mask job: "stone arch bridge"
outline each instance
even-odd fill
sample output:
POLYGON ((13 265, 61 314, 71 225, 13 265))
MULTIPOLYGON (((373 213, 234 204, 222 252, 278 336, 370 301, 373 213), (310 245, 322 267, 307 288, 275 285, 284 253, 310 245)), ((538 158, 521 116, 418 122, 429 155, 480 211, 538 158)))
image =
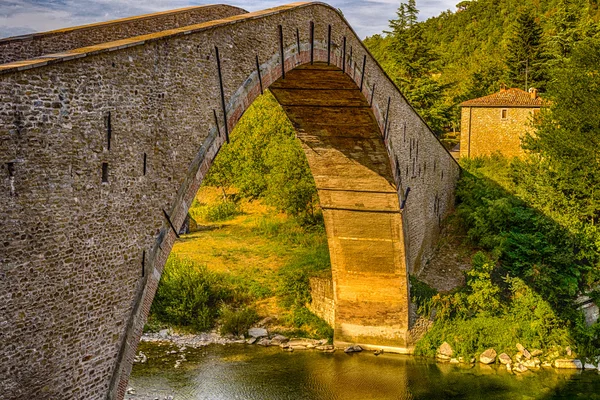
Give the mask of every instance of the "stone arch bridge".
POLYGON ((10 399, 123 399, 136 347, 166 260, 197 189, 218 152, 246 108, 269 87, 293 123, 307 155, 324 212, 333 270, 336 344, 353 343, 399 351, 411 351, 408 272, 418 272, 433 249, 443 217, 451 210, 459 167, 375 61, 339 12, 324 3, 296 3, 252 13, 224 5, 197 7, 0 40, 0 256, 0 393, 10 399))

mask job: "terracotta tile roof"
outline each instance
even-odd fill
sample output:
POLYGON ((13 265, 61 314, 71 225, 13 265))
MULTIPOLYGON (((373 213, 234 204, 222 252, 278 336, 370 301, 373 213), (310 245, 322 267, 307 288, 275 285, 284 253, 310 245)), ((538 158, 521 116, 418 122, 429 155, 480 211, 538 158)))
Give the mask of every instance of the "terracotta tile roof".
POLYGON ((473 107, 497 107, 501 106, 512 107, 541 107, 542 103, 542 99, 538 97, 532 98, 530 93, 517 88, 510 88, 490 95, 475 99, 468 100, 460 104, 460 106, 473 107))

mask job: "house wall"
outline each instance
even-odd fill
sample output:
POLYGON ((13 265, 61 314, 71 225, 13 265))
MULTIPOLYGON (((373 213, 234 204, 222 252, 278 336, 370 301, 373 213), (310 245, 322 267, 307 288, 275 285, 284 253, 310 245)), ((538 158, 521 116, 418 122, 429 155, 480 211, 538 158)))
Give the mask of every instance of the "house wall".
POLYGON ((533 112, 537 108, 515 107, 463 107, 461 113, 461 124, 460 157, 473 157, 490 155, 497 151, 507 157, 520 156, 524 153, 521 146, 521 139, 530 128, 533 112), (501 119, 501 113, 503 109, 507 111, 506 119, 501 119))

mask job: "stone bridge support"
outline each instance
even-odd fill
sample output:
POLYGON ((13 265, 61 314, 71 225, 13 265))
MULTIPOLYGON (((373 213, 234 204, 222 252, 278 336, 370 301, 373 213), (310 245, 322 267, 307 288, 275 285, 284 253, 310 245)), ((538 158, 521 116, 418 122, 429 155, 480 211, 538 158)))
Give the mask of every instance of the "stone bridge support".
POLYGON ((0 391, 11 399, 123 399, 138 341, 165 263, 176 236, 171 226, 179 227, 211 163, 239 118, 260 92, 270 87, 297 129, 318 187, 332 256, 336 308, 335 339, 338 343, 355 342, 381 347, 408 348, 409 296, 407 274, 420 269, 434 245, 442 218, 452 209, 458 166, 367 51, 338 11, 322 3, 296 3, 259 12, 239 14, 239 10, 224 18, 98 44, 0 65, 0 312, 0 391))

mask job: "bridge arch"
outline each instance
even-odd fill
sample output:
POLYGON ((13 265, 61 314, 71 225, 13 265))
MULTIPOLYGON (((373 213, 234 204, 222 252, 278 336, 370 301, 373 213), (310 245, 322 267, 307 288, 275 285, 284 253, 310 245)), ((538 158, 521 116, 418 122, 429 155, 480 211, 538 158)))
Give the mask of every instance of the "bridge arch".
POLYGON ((176 237, 173 227, 179 227, 211 163, 242 114, 262 90, 270 87, 297 129, 313 171, 324 211, 333 267, 336 296, 336 341, 403 349, 410 348, 408 272, 419 271, 436 241, 441 219, 452 209, 454 187, 460 169, 374 60, 338 11, 322 3, 296 3, 284 6, 6 64, 0 66, 0 151, 4 175, 0 192, 4 225, 0 236, 6 251, 0 258, 6 291, 0 294, 0 326, 14 327, 5 337, 7 345, 0 352, 12 361, 0 366, 4 393, 13 392, 16 398, 41 396, 68 398, 123 398, 137 345, 165 263, 176 237), (32 351, 39 356, 30 362, 32 351))

